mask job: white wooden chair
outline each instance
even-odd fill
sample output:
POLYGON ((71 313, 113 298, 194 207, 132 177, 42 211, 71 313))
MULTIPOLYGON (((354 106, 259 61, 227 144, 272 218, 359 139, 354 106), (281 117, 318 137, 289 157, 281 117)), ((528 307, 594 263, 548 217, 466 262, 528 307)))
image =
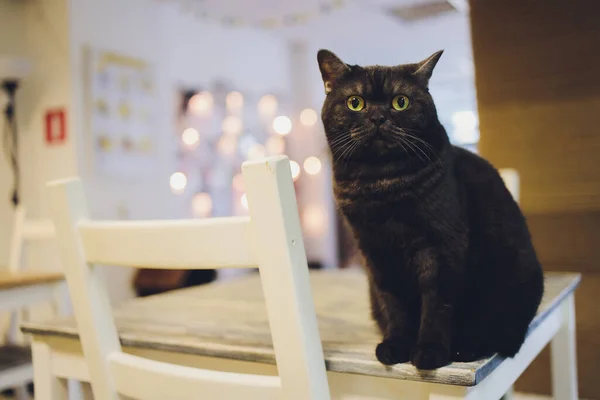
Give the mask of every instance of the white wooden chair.
POLYGON ((69 289, 84 353, 89 368, 94 398, 105 400, 129 398, 142 400, 187 399, 251 399, 324 400, 330 398, 323 354, 309 283, 309 275, 289 163, 287 157, 274 157, 265 160, 245 163, 242 168, 251 216, 189 220, 153 221, 90 221, 81 183, 77 178, 48 183, 49 197, 69 289), (122 351, 101 272, 95 264, 151 268, 189 269, 234 267, 243 268, 259 268, 269 319, 279 376, 250 375, 206 370, 163 363, 127 354, 122 351))
MULTIPOLYGON (((505 184, 507 188, 513 197, 518 204, 520 200, 520 179, 517 170, 510 168, 506 168, 504 169, 500 169, 499 173, 505 184)), ((507 393, 503 396, 501 400, 514 400, 514 387, 511 387, 507 393)))
POLYGON ((28 274, 25 279, 18 279, 24 271, 23 258, 23 248, 28 242, 43 241, 53 241, 56 235, 52 221, 48 219, 28 219, 25 207, 19 205, 15 211, 13 227, 10 246, 7 273, 12 276, 11 280, 20 287, 9 291, 10 303, 0 305, 4 309, 11 309, 9 324, 5 336, 6 345, 0 348, 0 391, 14 387, 18 399, 28 398, 25 389, 25 385, 33 381, 33 370, 30 351, 28 347, 24 347, 24 340, 19 331, 19 323, 28 318, 28 309, 24 306, 41 301, 46 301, 54 305, 56 313, 59 305, 54 290, 48 290, 47 285, 37 285, 42 282, 58 281, 60 277, 59 273, 53 277, 47 273, 41 273, 37 280, 35 274, 28 274), (26 280, 28 284, 21 284, 26 280))
POLYGON ((507 188, 512 195, 516 202, 519 203, 520 201, 520 178, 517 170, 510 168, 506 168, 504 169, 500 169, 499 172, 507 188))

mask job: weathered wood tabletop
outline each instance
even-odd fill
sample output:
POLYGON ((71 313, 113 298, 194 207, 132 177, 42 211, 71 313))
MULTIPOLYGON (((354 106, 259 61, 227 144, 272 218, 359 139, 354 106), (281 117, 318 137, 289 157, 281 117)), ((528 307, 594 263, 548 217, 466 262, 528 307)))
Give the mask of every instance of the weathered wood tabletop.
MULTIPOLYGON (((231 359, 275 364, 274 355, 259 277, 255 274, 232 282, 217 283, 129 301, 115 311, 116 322, 123 345, 231 359)), ((401 364, 390 367, 381 364, 375 359, 374 349, 380 338, 370 317, 366 279, 361 271, 312 271, 311 282, 328 371, 469 386, 475 385, 492 372, 503 361, 498 356, 472 363, 455 363, 435 371, 419 371, 409 364, 401 364)), ((546 292, 537 316, 532 325, 533 329, 569 294, 578 286, 580 275, 549 273, 546 277, 546 292)), ((78 337, 74 319, 64 319, 41 323, 28 323, 23 326, 24 333, 78 337)))

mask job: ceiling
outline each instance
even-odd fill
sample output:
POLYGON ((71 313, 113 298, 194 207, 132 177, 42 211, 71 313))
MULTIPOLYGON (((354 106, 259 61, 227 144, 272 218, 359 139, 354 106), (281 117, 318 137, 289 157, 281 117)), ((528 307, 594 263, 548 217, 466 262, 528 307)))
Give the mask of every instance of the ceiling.
POLYGON ((467 0, 256 0, 168 0, 184 12, 193 13, 200 20, 210 21, 233 26, 252 26, 288 40, 301 40, 309 43, 316 48, 329 48, 348 62, 354 64, 394 64, 417 61, 425 58, 435 51, 444 48, 445 54, 436 73, 441 80, 454 79, 458 76, 472 76, 472 63, 468 15, 463 11, 455 10, 410 22, 394 17, 389 10, 395 8, 447 2, 461 10, 467 0))
MULTIPOLYGON (((234 29, 239 25, 251 26, 290 41, 304 41, 315 55, 318 48, 329 48, 349 64, 374 65, 390 65, 420 61, 441 48, 445 51, 435 71, 431 86, 436 101, 446 110, 475 108, 475 90, 473 80, 473 67, 468 12, 464 11, 465 0, 250 0, 163 0, 168 1, 185 13, 193 13, 198 20, 229 25, 234 29), (410 22, 395 17, 388 11, 392 8, 408 7, 430 3, 435 1, 451 3, 458 9, 410 22), (300 15, 311 16, 299 22, 289 24, 289 15, 300 15), (261 21, 279 19, 279 26, 262 26, 261 21), (330 6, 327 12, 323 12, 323 3, 330 6)), ((314 68, 311 73, 318 74, 318 70, 314 68)))

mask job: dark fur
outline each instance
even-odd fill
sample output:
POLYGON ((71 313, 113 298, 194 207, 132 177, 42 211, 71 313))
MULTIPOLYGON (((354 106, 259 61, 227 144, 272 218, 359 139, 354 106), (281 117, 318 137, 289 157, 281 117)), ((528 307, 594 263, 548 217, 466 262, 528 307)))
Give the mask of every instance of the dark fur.
POLYGON ((543 293, 543 276, 524 217, 496 169, 481 157, 451 145, 444 129, 438 120, 435 106, 427 88, 429 79, 441 51, 421 63, 387 67, 376 66, 364 67, 346 65, 330 52, 321 50, 317 57, 328 94, 323 106, 322 119, 333 158, 334 188, 337 203, 353 230, 365 260, 369 278, 372 314, 384 338, 376 350, 377 357, 384 365, 410 361, 420 369, 433 369, 453 361, 471 361, 497 352, 506 357, 514 356, 522 345, 529 325, 536 312, 543 293), (360 112, 351 111, 345 103, 351 95, 363 96, 366 108, 360 112), (391 107, 393 97, 401 93, 411 100, 408 109, 398 112, 391 107))

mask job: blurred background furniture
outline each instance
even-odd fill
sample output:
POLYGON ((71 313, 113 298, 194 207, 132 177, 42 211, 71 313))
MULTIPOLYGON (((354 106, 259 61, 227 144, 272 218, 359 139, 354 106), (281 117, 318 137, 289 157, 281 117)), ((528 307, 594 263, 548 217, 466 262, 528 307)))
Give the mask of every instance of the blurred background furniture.
POLYGON ((27 319, 28 307, 42 303, 53 303, 58 315, 60 301, 58 297, 63 278, 62 274, 45 271, 40 269, 34 270, 24 270, 23 265, 23 248, 27 243, 38 240, 51 241, 55 239, 55 231, 51 220, 36 220, 27 218, 25 208, 20 206, 16 209, 13 228, 8 268, 0 273, 0 310, 5 311, 10 311, 10 320, 5 339, 5 343, 0 349, 0 390, 11 388, 15 390, 17 398, 22 399, 28 398, 25 386, 33 381, 33 370, 29 345, 20 334, 19 325, 22 321, 27 319))

